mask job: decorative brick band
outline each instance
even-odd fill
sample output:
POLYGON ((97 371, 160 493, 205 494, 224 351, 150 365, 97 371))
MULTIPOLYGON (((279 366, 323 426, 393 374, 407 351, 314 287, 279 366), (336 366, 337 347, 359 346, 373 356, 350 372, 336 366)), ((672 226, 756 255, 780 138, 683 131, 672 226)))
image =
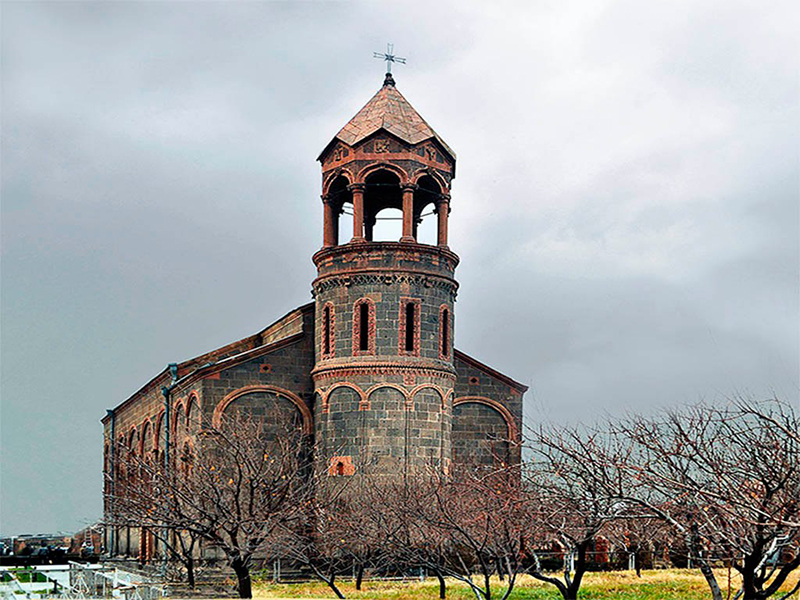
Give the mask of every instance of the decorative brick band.
POLYGON ((383 270, 363 274, 363 270, 359 269, 360 273, 355 274, 339 273, 324 276, 316 279, 312 286, 312 296, 316 297, 326 291, 342 287, 378 285, 408 284, 422 287, 442 290, 449 294, 454 301, 457 296, 458 285, 454 280, 434 275, 426 275, 402 273, 398 274, 383 270))
POLYGON ((394 375, 403 376, 410 374, 422 377, 429 377, 442 378, 454 382, 456 378, 454 370, 443 367, 425 366, 392 362, 364 362, 347 364, 339 366, 317 366, 312 372, 312 376, 315 382, 322 381, 332 378, 345 379, 362 376, 383 376, 394 375))

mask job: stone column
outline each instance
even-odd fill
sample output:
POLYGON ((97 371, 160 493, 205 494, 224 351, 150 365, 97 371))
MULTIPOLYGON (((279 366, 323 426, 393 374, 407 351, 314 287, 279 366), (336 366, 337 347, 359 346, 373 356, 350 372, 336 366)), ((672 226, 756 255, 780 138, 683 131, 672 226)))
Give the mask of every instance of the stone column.
POLYGON ((413 211, 413 196, 416 186, 412 184, 405 184, 402 186, 403 202, 403 232, 400 241, 403 242, 415 242, 414 234, 413 211))
POLYGON ((364 233, 364 184, 353 184, 348 187, 352 191, 353 207, 353 225, 354 229, 352 242, 365 242, 364 233))
POLYGON ((449 204, 450 198, 449 194, 443 194, 437 207, 438 221, 438 246, 448 248, 448 228, 449 204))
POLYGON ((323 196, 324 210, 324 228, 323 247, 331 247, 336 246, 338 242, 337 237, 337 220, 332 200, 329 196, 323 196))

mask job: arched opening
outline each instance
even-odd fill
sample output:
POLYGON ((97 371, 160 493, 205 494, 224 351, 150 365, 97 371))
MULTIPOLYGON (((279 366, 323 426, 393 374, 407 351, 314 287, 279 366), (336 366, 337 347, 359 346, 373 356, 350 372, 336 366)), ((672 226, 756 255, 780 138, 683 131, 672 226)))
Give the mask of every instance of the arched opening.
POLYGON ((438 221, 437 208, 441 195, 441 188, 437 181, 429 175, 425 175, 418 180, 414 196, 413 231, 417 243, 433 245, 438 245, 438 221))
POLYGON ((338 461, 336 465, 336 475, 339 476, 343 476, 345 473, 345 466, 343 462, 342 461, 338 461))
POLYGON ((349 241, 353 233, 353 218, 352 193, 348 188, 350 181, 343 175, 338 175, 329 186, 326 198, 325 231, 326 245, 336 246, 342 241, 349 241), (346 203, 350 206, 345 207, 346 203))
POLYGON ((402 210, 391 208, 387 208, 382 210, 376 215, 372 226, 368 228, 367 240, 371 241, 397 241, 401 238, 402 234, 403 215, 402 210))
POLYGON ((365 238, 369 241, 398 241, 402 235, 402 192, 400 186, 400 179, 397 174, 385 169, 380 169, 368 175, 365 182, 364 201, 364 220, 365 238))

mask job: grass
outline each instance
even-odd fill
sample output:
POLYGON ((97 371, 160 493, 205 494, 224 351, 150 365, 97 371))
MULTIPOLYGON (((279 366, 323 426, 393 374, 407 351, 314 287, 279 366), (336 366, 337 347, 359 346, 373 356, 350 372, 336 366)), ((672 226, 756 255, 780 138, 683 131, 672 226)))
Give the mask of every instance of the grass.
MULTIPOLYGON (((704 600, 710 598, 709 588, 698 570, 665 570, 643 571, 640 579, 632 572, 589 573, 585 576, 579 597, 588 600, 704 600)), ((365 581, 361 592, 356 591, 352 580, 344 579, 336 584, 348 599, 369 600, 400 600, 405 599, 438 600, 438 584, 435 578, 428 578, 425 582, 413 581, 365 581)), ((318 582, 291 584, 276 584, 261 582, 254 587, 254 599, 326 599, 336 597, 324 583, 318 582)), ((556 600, 562 597, 554 587, 537 581, 529 576, 520 576, 511 596, 511 600, 556 600)), ((447 591, 447 600, 466 600, 475 598, 467 586, 454 580, 448 580, 447 591)), ((720 569, 716 574, 725 597, 728 590, 728 572, 720 569)), ((731 599, 738 588, 736 575, 731 573, 731 599)), ((788 591, 797 581, 799 575, 796 571, 784 587, 788 591)), ((500 581, 493 580, 493 595, 501 590, 500 581)))

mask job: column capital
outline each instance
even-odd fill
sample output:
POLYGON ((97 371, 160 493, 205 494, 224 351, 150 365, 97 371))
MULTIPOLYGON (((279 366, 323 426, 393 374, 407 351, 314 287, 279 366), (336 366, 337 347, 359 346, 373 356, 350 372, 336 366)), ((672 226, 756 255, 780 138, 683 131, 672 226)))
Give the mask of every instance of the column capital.
POLYGON ((410 183, 402 183, 400 187, 404 192, 409 191, 415 191, 419 188, 416 184, 410 183))
POLYGON ((351 191, 364 191, 365 187, 366 187, 364 183, 352 183, 347 186, 347 189, 351 191))

